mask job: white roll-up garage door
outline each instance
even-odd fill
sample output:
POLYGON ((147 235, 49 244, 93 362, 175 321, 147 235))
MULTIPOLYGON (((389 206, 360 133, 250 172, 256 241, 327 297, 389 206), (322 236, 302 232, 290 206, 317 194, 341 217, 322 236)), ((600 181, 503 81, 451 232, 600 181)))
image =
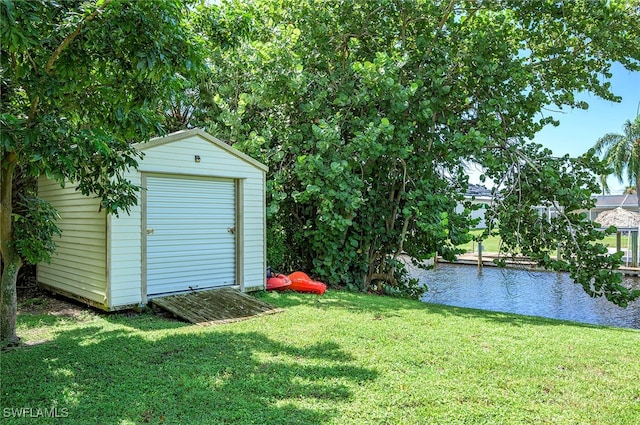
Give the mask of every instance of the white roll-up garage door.
POLYGON ((147 176, 146 181, 146 274, 147 292, 148 296, 231 285, 235 285, 235 185, 233 180, 224 180, 187 177, 147 176))

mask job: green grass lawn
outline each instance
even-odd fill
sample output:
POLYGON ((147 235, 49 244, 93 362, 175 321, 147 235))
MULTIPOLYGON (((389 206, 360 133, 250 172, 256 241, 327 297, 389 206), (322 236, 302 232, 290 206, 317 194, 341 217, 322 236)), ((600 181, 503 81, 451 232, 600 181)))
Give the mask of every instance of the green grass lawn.
POLYGON ((416 301, 334 291, 329 291, 323 296, 289 293, 262 293, 261 299, 284 308, 284 312, 229 324, 204 327, 173 321, 148 313, 99 314, 89 311, 76 317, 22 313, 19 317, 19 333, 27 345, 1 352, 1 422, 8 424, 56 423, 73 424, 536 424, 640 424, 640 331, 592 326, 544 319, 425 304, 416 301), (55 407, 62 419, 13 418, 14 409, 31 408, 30 415, 55 407))

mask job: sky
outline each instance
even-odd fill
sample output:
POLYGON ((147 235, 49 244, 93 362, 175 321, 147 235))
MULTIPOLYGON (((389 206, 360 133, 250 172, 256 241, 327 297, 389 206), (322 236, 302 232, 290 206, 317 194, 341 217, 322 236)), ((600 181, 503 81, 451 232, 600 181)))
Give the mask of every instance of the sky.
MULTIPOLYGON (((633 120, 640 111, 640 72, 628 72, 622 65, 616 64, 612 68, 611 90, 614 94, 622 97, 620 104, 603 100, 591 94, 580 94, 577 99, 586 101, 589 105, 588 110, 566 109, 559 113, 545 111, 545 116, 551 115, 561 123, 557 128, 549 125, 539 132, 533 140, 552 150, 555 156, 562 156, 566 154, 573 156, 578 156, 584 153, 595 144, 598 139, 608 133, 614 133, 623 134, 623 126, 626 120, 633 120)), ((616 177, 610 177, 608 183, 612 194, 622 193, 626 184, 620 183, 616 177)), ((470 182, 478 183, 475 173, 471 173, 470 182)))

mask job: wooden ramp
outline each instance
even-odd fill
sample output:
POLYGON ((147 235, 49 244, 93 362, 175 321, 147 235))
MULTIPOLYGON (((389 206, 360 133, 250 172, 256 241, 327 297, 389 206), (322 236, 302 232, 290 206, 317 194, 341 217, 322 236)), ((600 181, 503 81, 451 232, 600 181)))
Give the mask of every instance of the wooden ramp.
POLYGON ((245 319, 256 316, 276 313, 282 310, 235 289, 227 288, 216 289, 173 295, 151 299, 150 302, 189 322, 204 325, 230 322, 245 319))

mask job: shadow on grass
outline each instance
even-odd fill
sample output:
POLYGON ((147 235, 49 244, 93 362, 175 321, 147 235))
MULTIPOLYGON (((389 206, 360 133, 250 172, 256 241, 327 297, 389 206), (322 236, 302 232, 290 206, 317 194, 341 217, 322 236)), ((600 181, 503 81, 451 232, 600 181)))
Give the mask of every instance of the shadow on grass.
POLYGON ((111 323, 139 330, 146 331, 177 329, 193 326, 190 322, 185 321, 166 311, 159 309, 155 311, 148 307, 138 311, 128 310, 106 313, 101 314, 103 319, 111 323))
MULTIPOLYGON (((336 403, 349 401, 352 395, 351 384, 377 379, 376 371, 349 364, 353 359, 335 343, 327 342, 302 348, 270 339, 261 333, 224 331, 181 334, 176 333, 154 339, 154 332, 146 335, 124 329, 106 330, 99 326, 88 326, 59 333, 52 342, 2 354, 2 411, 8 408, 65 408, 68 416, 63 423, 94 424, 153 423, 160 424, 276 424, 323 423, 332 420, 337 413, 336 403)), ((27 423, 24 418, 5 418, 6 423, 27 423)), ((59 419, 50 418, 51 423, 59 423, 59 419)), ((40 418, 38 423, 47 423, 46 419, 40 418)))

